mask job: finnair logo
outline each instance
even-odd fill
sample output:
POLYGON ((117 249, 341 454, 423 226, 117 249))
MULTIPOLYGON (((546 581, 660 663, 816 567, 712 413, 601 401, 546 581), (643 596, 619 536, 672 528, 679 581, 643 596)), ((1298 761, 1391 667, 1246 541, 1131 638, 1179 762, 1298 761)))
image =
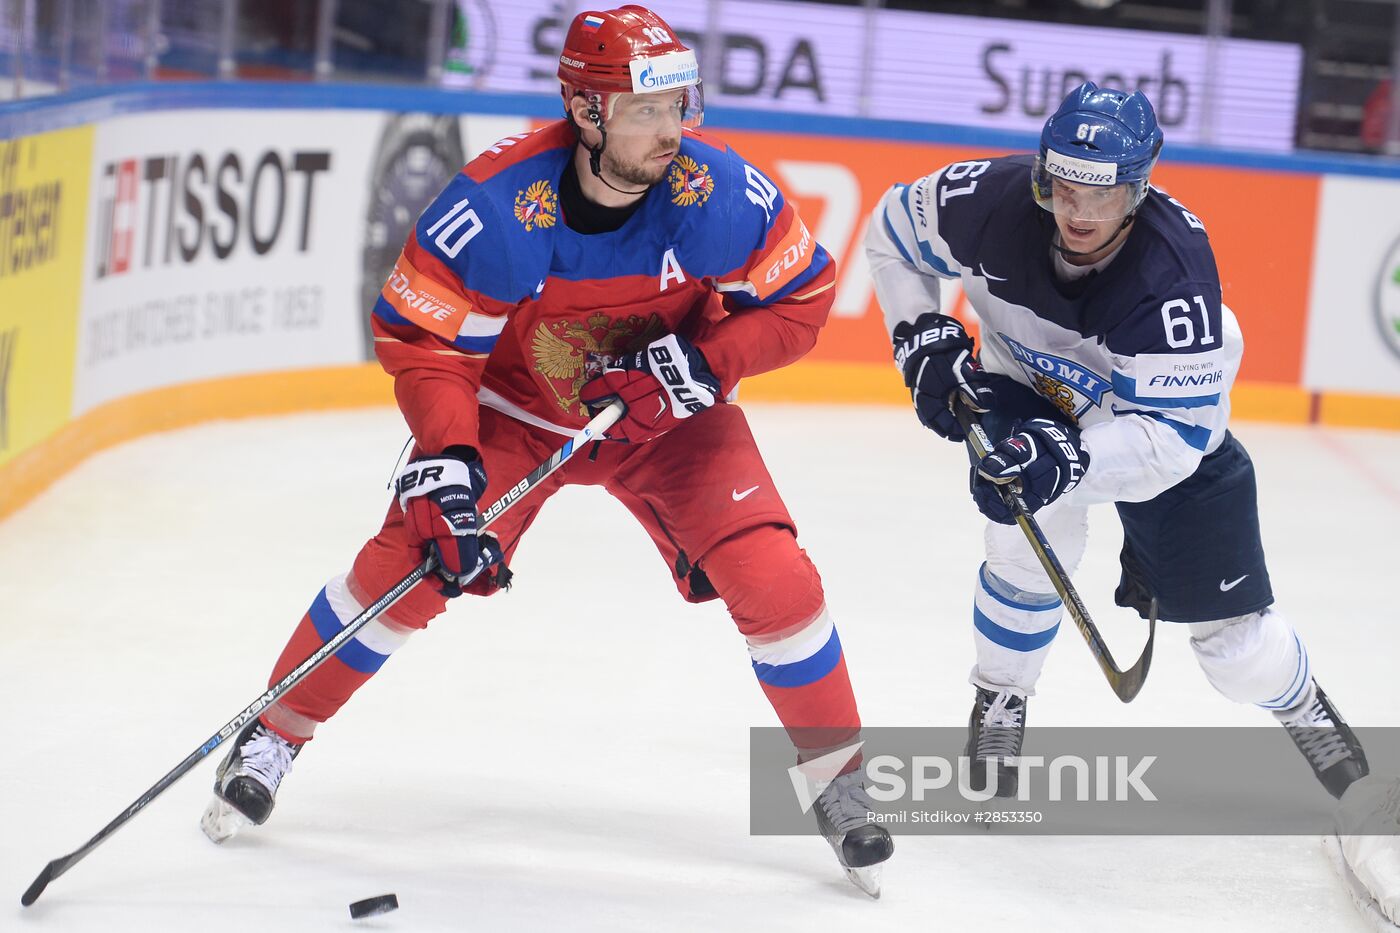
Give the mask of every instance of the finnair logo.
POLYGON ((696 85, 700 79, 697 61, 693 50, 682 50, 642 59, 634 59, 630 63, 633 93, 648 93, 696 85))
POLYGON ((1107 186, 1116 184, 1117 163, 1085 160, 1064 155, 1053 150, 1047 150, 1044 164, 1049 174, 1065 180, 1081 184, 1107 186))
POLYGON ((1154 387, 1162 387, 1166 388, 1179 387, 1193 388, 1198 387, 1213 387, 1219 385, 1223 379, 1223 372, 1217 371, 1188 375, 1156 375, 1151 377, 1148 384, 1154 387))

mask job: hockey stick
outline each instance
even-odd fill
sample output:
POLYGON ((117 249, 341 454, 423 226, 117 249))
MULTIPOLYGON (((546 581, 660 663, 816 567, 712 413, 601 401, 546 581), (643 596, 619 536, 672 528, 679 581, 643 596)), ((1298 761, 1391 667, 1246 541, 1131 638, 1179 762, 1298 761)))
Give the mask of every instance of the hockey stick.
MULTIPOLYGON (((1054 588, 1068 609, 1070 615, 1085 640, 1114 692, 1123 703, 1131 702, 1142 689, 1151 663, 1157 618, 1157 603, 1154 596, 1149 609, 1149 636, 1141 656, 1133 666, 1125 671, 1118 667, 1100 633, 1045 535, 1021 497, 1019 482, 996 487, 1031 546, 1054 588)), ((968 448, 979 462, 988 453, 992 445, 976 414, 956 390, 950 398, 950 407, 964 431, 968 448)))
MULTIPOLYGON (((35 902, 50 882, 64 874, 184 775, 255 716, 274 703, 331 656, 359 631, 397 602, 436 567, 436 559, 430 556, 276 684, 267 690, 157 782, 80 848, 69 854, 49 862, 21 897, 21 904, 27 907, 35 902)), ((512 487, 499 499, 481 512, 483 529, 564 464, 584 444, 599 437, 621 417, 626 409, 620 401, 615 401, 601 411, 548 459, 512 487)))

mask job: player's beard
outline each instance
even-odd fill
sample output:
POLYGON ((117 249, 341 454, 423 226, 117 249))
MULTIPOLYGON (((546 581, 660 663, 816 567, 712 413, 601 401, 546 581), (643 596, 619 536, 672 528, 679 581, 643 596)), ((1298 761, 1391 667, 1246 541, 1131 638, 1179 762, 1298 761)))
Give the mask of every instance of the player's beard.
POLYGON ((641 162, 629 162, 622 160, 612 149, 605 149, 602 156, 602 168, 609 174, 626 183, 643 187, 649 187, 660 182, 665 176, 671 163, 657 164, 652 160, 668 151, 675 152, 679 149, 679 140, 658 146, 641 162))

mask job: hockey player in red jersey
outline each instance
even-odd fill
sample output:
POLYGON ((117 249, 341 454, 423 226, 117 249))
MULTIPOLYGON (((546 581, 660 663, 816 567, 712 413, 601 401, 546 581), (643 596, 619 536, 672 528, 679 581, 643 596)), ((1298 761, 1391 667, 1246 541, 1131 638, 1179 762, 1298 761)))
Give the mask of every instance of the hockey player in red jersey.
MULTIPOLYGON (((747 643, 759 684, 805 760, 849 743, 861 725, 840 645, 816 570, 796 541, 795 528, 756 447, 741 409, 727 402, 741 378, 788 365, 811 349, 833 301, 834 265, 774 184, 721 142, 694 132, 704 113, 695 56, 658 15, 637 5, 576 16, 558 62, 566 119, 498 143, 464 168, 419 218, 373 311, 375 346, 416 443, 382 528, 360 551, 349 571, 327 583, 295 630, 270 676, 275 683, 432 552, 441 561, 436 585, 420 584, 241 733, 219 771, 204 829, 218 842, 245 820, 259 825, 269 817, 278 785, 307 741, 403 643, 461 593, 488 596, 504 586, 513 551, 550 495, 564 484, 600 485, 625 505, 649 533, 683 598, 693 602, 722 598, 747 643), (494 501, 615 398, 627 409, 606 440, 566 465, 480 535, 478 505, 494 501)), ((829 784, 814 807, 820 827, 855 883, 876 895, 879 865, 893 852, 890 838, 873 823, 858 767, 829 784)))

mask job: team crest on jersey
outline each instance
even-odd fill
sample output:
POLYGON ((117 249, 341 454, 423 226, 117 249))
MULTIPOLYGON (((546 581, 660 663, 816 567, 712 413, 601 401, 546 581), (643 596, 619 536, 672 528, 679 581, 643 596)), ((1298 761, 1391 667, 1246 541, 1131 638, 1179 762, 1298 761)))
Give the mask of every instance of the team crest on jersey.
POLYGON ((713 192, 715 186, 713 177, 710 173, 708 164, 699 164, 689 156, 679 155, 672 164, 668 178, 673 203, 682 206, 703 204, 713 192))
POLYGON ((561 411, 586 418, 589 412, 578 400, 579 389, 617 355, 635 351, 664 335, 667 329, 655 312, 648 317, 635 315, 614 319, 603 313, 594 313, 584 320, 570 319, 539 323, 532 340, 532 353, 536 371, 545 378, 561 411))
POLYGON ((997 333, 1011 355, 1022 368, 1032 387, 1066 415, 1077 420, 1091 407, 1099 407, 1104 395, 1111 387, 1110 381, 1077 362, 1027 347, 1002 333, 997 333))
POLYGON ((514 203, 514 214, 528 232, 536 228, 548 228, 556 224, 558 209, 558 197, 547 180, 540 180, 533 183, 526 189, 519 191, 514 203))

